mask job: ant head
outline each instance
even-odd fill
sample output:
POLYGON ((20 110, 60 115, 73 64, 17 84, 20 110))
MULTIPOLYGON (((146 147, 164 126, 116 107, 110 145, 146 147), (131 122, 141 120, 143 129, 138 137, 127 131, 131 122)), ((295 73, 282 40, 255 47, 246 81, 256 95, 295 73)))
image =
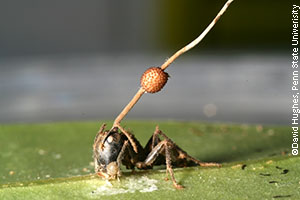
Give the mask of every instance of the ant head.
POLYGON ((103 132, 99 139, 94 145, 94 153, 95 165, 95 169, 98 175, 103 177, 106 179, 114 179, 120 176, 121 175, 120 171, 120 167, 118 161, 117 161, 123 145, 126 138, 127 137, 117 131, 119 130, 117 129, 112 129, 111 131, 107 131, 103 132))

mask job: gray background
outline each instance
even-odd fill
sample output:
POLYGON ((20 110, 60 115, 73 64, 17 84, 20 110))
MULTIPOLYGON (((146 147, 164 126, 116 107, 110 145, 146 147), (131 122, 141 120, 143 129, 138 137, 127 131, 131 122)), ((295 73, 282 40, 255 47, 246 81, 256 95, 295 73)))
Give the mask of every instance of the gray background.
MULTIPOLYGON (((1 0, 0 8, 0 123, 39 122, 57 121, 114 119, 129 101, 138 89, 140 76, 147 67, 160 65, 177 50, 192 40, 205 28, 226 1, 130 1, 126 2, 65 0, 61 1, 30 1, 1 0)), ((127 119, 167 119, 213 121, 268 124, 289 124, 291 100, 290 89, 290 28, 290 15, 291 5, 282 1, 235 1, 214 28, 199 46, 179 58, 167 71, 172 76, 165 88, 158 94, 146 94, 129 114, 127 119)))

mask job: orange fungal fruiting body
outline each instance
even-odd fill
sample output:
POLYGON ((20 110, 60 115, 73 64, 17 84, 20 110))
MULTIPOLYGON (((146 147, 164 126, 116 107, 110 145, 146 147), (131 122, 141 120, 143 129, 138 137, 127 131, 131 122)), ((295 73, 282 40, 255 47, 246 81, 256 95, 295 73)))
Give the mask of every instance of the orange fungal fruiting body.
POLYGON ((154 93, 158 92, 163 88, 167 81, 169 76, 168 73, 164 72, 161 68, 157 67, 150 67, 144 72, 140 80, 141 85, 144 90, 149 93, 154 93))

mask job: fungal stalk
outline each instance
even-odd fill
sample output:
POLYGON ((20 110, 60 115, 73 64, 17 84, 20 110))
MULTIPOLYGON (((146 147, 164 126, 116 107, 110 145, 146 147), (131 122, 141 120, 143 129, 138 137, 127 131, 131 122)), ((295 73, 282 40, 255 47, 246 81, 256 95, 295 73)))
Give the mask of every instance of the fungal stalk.
MULTIPOLYGON (((202 40, 213 27, 224 13, 233 1, 234 0, 228 0, 213 20, 207 27, 198 37, 188 44, 179 50, 174 54, 164 63, 159 67, 151 67, 145 71, 141 78, 141 86, 135 95, 132 99, 120 113, 115 120, 112 129, 117 126, 121 130, 125 130, 121 127, 120 123, 122 120, 133 107, 141 97, 145 93, 155 93, 159 91, 163 88, 166 83, 168 78, 168 74, 164 70, 176 59, 181 55, 194 47, 202 41, 202 40)), ((124 133, 127 136, 126 130, 124 133)), ((137 150, 134 148, 135 152, 137 150)))

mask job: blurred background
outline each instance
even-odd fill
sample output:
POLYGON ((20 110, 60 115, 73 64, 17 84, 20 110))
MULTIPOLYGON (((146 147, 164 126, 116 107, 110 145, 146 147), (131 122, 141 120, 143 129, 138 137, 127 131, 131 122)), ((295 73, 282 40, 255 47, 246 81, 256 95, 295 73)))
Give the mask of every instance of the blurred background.
MULTIPOLYGON (((55 0, 49 1, 29 0, 25 1, 11 0, 0 0, 0 123, 21 123, 84 120, 113 120, 138 90, 140 76, 148 67, 159 66, 176 51, 197 37, 213 19, 225 2, 220 0, 199 0, 195 1, 167 0, 140 1, 136 0, 124 1, 92 0, 88 1, 76 0, 55 0)), ((164 89, 159 94, 145 94, 125 119, 166 119, 268 124, 289 124, 291 107, 290 89, 291 35, 291 16, 292 4, 288 1, 272 0, 236 0, 202 42, 192 50, 178 58, 167 70, 171 77, 164 89)))

